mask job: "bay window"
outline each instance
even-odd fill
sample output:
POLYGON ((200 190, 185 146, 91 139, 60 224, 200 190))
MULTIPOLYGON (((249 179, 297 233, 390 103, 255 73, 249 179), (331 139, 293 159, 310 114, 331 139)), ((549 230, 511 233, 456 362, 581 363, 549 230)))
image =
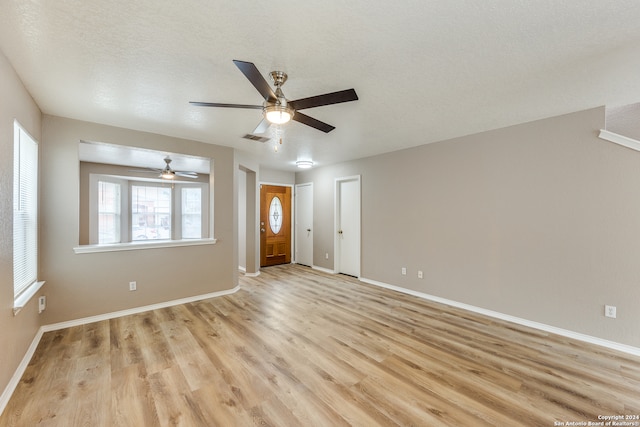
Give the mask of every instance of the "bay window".
POLYGON ((137 177, 132 177, 97 174, 90 174, 89 195, 89 245, 103 245, 204 239, 209 236, 209 182, 163 181, 159 180, 141 180, 137 177))

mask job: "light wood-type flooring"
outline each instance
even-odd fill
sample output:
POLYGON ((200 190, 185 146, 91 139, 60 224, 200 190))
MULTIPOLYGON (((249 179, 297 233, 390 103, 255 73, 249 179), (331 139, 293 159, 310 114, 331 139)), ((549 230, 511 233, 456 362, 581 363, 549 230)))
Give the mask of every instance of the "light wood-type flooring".
POLYGON ((281 426, 484 426, 553 426, 568 422, 598 422, 598 416, 640 416, 640 358, 616 352, 361 283, 350 277, 328 275, 302 266, 290 265, 265 268, 257 278, 240 278, 241 290, 231 295, 46 333, 0 420, 0 426, 281 426))

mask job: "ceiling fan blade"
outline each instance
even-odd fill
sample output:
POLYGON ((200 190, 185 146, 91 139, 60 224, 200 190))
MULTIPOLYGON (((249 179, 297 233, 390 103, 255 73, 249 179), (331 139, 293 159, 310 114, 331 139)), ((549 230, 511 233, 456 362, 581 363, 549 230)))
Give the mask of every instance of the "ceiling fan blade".
POLYGON ((252 134, 264 134, 269 128, 271 124, 268 120, 264 119, 263 119, 253 131, 252 134))
POLYGON ((276 100, 276 96, 268 83, 253 63, 237 60, 233 60, 234 63, 259 92, 266 101, 275 102, 276 100))
POLYGON ((296 110, 300 110, 310 108, 347 102, 358 100, 358 97, 354 89, 346 90, 305 98, 288 102, 288 105, 296 110))
POLYGON ((190 104, 195 106, 214 107, 232 108, 253 109, 263 109, 263 107, 259 105, 234 104, 219 103, 203 102, 199 102, 189 101, 190 104))
POLYGON ((320 121, 297 111, 296 112, 292 119, 301 123, 317 129, 326 133, 327 133, 335 129, 335 127, 326 123, 320 121))
POLYGON ((193 172, 189 172, 183 171, 184 172, 174 171, 174 173, 177 177, 178 176, 195 179, 199 177, 198 176, 197 173, 193 172))
POLYGON ((148 169, 131 169, 127 170, 130 172, 141 173, 158 173, 162 172, 162 169, 146 168, 148 169))

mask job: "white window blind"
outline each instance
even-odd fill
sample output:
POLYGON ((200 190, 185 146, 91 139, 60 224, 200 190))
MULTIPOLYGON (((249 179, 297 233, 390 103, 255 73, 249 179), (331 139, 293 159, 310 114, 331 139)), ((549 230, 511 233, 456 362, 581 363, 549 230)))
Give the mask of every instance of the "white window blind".
POLYGON ((182 189, 182 196, 181 194, 182 204, 181 214, 182 222, 182 239, 200 239, 202 236, 202 191, 200 187, 191 188, 187 187, 182 189))
POLYGON ((22 129, 18 123, 14 121, 14 178, 13 217, 13 250, 14 282, 14 298, 16 298, 32 284, 37 281, 37 250, 38 242, 37 236, 38 224, 37 220, 38 180, 38 143, 22 129))
POLYGON ((100 180, 98 183, 98 226, 99 244, 121 243, 121 185, 117 183, 100 180))

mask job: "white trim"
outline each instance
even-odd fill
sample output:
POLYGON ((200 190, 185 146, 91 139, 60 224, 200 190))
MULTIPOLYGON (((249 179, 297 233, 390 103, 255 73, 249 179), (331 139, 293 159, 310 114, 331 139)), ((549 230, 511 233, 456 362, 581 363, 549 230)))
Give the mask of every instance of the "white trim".
POLYGON ((640 141, 602 129, 601 129, 599 134, 599 138, 618 144, 636 151, 640 151, 640 141))
POLYGON ((312 265, 311 268, 325 273, 332 274, 336 274, 336 271, 334 270, 312 265))
POLYGON ((45 281, 38 281, 33 283, 24 290, 14 301, 13 312, 14 316, 18 314, 26 305, 30 300, 40 289, 45 283, 45 281))
POLYGON ((486 309, 427 294, 369 279, 363 278, 358 279, 365 283, 421 298, 427 300, 448 305, 454 307, 491 317, 528 327, 596 345, 636 356, 640 356, 640 348, 599 338, 584 334, 548 325, 486 309))
POLYGON ((144 306, 93 316, 52 324, 42 326, 41 329, 46 332, 82 325, 86 324, 125 316, 177 305, 189 303, 206 299, 219 297, 236 293, 240 288, 239 284, 232 289, 200 295, 144 306))
POLYGON ((0 415, 1 415, 13 394, 29 364, 41 339, 44 332, 41 326, 32 341, 23 358, 3 392, 0 396, 0 415))
POLYGON ((75 254, 96 253, 119 251, 137 250, 144 249, 151 249, 188 246, 211 245, 216 244, 217 240, 214 238, 207 238, 203 239, 192 239, 174 240, 158 241, 132 242, 112 244, 88 245, 84 245, 73 248, 75 254))
POLYGON ((292 188, 296 185, 294 184, 280 183, 274 182, 260 181, 259 184, 260 185, 278 186, 285 187, 290 187, 292 188))
POLYGON ((260 275, 260 271, 258 271, 254 273, 246 273, 245 271, 244 276, 247 277, 256 277, 260 275))

